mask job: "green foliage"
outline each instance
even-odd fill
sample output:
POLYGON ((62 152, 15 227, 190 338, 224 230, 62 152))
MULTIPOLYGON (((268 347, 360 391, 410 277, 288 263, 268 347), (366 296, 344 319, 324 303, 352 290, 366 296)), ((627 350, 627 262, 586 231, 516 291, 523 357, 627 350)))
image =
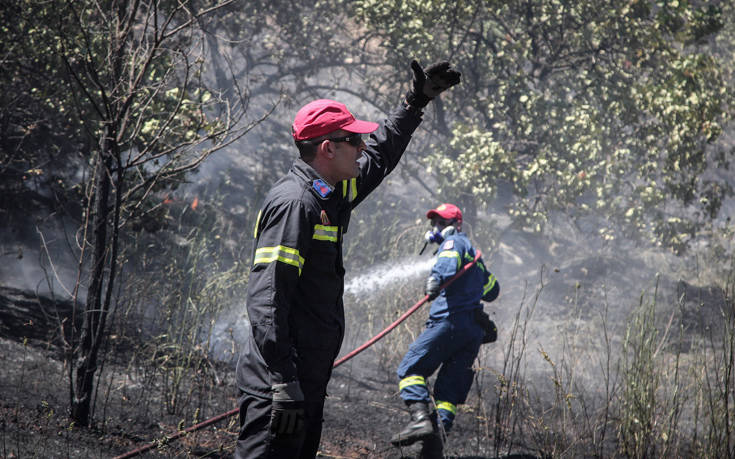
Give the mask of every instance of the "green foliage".
MULTIPOLYGON (((171 5, 159 5, 160 10, 143 8, 140 4, 123 5, 118 2, 37 2, 21 1, 3 8, 4 73, 0 78, 4 88, 0 106, 2 149, 0 156, 3 174, 9 178, 0 187, 21 192, 25 186, 34 185, 43 192, 50 187, 59 191, 56 195, 60 200, 86 199, 85 195, 73 191, 82 185, 79 172, 92 165, 101 137, 113 133, 119 166, 126 176, 128 197, 136 199, 126 209, 132 212, 139 210, 139 204, 152 190, 175 187, 182 174, 198 164, 206 141, 221 145, 228 137, 225 133, 240 110, 236 105, 227 107, 203 84, 202 72, 206 57, 197 46, 201 39, 194 27, 185 27, 193 21, 188 15, 198 13, 171 5), (26 171, 35 171, 33 182, 21 173, 26 171)), ((79 211, 69 207, 73 217, 80 218, 79 211)), ((199 17, 202 26, 207 17, 199 17)))
MULTIPOLYGON (((700 457, 735 457, 735 432, 732 427, 735 423, 735 305, 733 301, 735 290, 735 271, 732 258, 724 287, 725 301, 716 306, 719 322, 711 325, 710 336, 705 338, 700 342, 695 357, 703 367, 695 373, 696 382, 695 391, 698 408, 695 412, 697 427, 694 435, 695 451, 700 457)), ((701 307, 712 306, 702 302, 701 307)))
POLYGON ((3 2, 0 14, 3 60, 3 71, 0 75, 0 85, 3 89, 0 95, 0 203, 9 216, 8 223, 15 225, 28 216, 31 208, 63 207, 71 213, 79 212, 72 203, 82 195, 77 180, 69 179, 84 162, 83 152, 88 146, 89 139, 84 133, 80 112, 76 110, 70 80, 65 77, 63 64, 58 57, 59 44, 51 27, 57 19, 54 5, 46 2, 3 2), (36 193, 52 199, 28 199, 36 193))
POLYGON ((619 432, 620 448, 627 457, 641 458, 655 456, 659 440, 656 415, 659 408, 658 391, 661 383, 655 359, 659 336, 653 320, 655 316, 655 303, 644 305, 641 298, 641 309, 631 322, 626 333, 623 352, 623 372, 624 378, 619 432))
POLYGON ((448 59, 463 72, 463 83, 441 99, 446 111, 456 119, 449 142, 439 138, 425 159, 447 199, 467 200, 469 195, 487 206, 499 191, 513 194, 508 210, 521 227, 541 232, 551 213, 560 210, 578 222, 593 221, 603 239, 650 239, 681 252, 697 234, 697 229, 718 215, 723 198, 733 193, 726 178, 710 179, 714 169, 728 167, 732 154, 718 139, 730 118, 731 94, 730 53, 711 46, 733 12, 732 8, 681 2, 639 2, 610 4, 602 1, 569 2, 541 0, 530 2, 429 2, 411 0, 393 3, 369 1, 355 2, 360 23, 366 23, 383 42, 387 61, 398 69, 413 56, 424 62, 448 59))

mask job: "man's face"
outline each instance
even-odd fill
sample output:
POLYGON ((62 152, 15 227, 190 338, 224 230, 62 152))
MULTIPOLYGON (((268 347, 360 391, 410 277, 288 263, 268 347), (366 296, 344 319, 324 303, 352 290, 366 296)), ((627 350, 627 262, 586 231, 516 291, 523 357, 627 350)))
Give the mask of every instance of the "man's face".
POLYGON ((338 131, 328 137, 334 152, 334 158, 332 162, 332 175, 336 181, 346 180, 359 176, 359 167, 358 160, 361 156, 361 153, 366 147, 360 134, 355 134, 343 131, 338 131))
POLYGON ((444 219, 444 218, 437 216, 435 216, 431 218, 431 224, 433 228, 437 228, 439 232, 440 231, 441 231, 452 223, 452 221, 444 219))

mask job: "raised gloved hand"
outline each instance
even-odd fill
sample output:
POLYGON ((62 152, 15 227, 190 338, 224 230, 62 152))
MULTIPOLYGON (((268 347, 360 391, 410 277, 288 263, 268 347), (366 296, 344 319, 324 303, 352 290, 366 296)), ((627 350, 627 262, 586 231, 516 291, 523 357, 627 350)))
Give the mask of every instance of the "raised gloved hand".
POLYGON ((298 381, 293 381, 288 383, 276 384, 272 386, 273 396, 273 401, 271 413, 271 432, 278 436, 282 435, 289 436, 298 434, 304 429, 304 397, 298 381))
POLYGON ((425 107, 428 103, 442 92, 460 82, 461 73, 450 68, 449 62, 442 62, 433 64, 424 71, 417 61, 413 60, 411 63, 411 67, 413 74, 412 88, 407 92, 406 99, 408 104, 419 109, 425 107))
POLYGON ((429 276, 426 281, 425 290, 425 294, 428 295, 428 301, 432 301, 438 297, 440 292, 440 285, 439 280, 432 276, 429 276))

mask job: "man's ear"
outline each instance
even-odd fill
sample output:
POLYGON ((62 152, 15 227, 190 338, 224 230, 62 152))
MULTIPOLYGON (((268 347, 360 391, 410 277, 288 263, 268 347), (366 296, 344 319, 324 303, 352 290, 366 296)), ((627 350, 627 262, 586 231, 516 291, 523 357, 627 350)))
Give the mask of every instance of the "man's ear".
POLYGON ((319 153, 329 159, 334 159, 335 155, 333 142, 327 140, 320 143, 318 149, 319 153))

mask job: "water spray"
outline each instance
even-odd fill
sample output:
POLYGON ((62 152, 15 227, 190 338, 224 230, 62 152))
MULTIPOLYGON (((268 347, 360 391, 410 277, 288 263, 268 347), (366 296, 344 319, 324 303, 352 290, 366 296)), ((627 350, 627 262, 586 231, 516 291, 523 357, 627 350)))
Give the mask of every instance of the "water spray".
POLYGON ((358 295, 383 289, 388 285, 397 282, 410 279, 422 273, 430 270, 434 260, 430 258, 421 259, 412 258, 404 260, 402 263, 389 263, 377 265, 372 267, 363 274, 349 280, 345 285, 344 290, 346 294, 358 295))

